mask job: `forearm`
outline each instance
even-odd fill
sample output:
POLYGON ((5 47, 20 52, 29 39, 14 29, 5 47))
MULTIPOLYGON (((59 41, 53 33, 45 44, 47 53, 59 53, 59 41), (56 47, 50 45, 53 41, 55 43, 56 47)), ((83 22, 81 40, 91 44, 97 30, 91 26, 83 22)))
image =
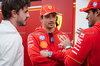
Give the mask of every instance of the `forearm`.
POLYGON ((52 56, 49 58, 54 59, 57 61, 64 62, 64 60, 65 52, 52 52, 52 56))
POLYGON ((56 61, 64 62, 64 58, 66 54, 67 55, 71 53, 70 52, 72 48, 68 48, 70 49, 65 49, 65 52, 52 52, 52 54, 50 58, 53 59, 58 60, 56 61))
POLYGON ((32 64, 42 66, 48 66, 52 65, 53 66, 57 64, 57 62, 55 60, 41 56, 42 55, 31 55, 30 57, 32 64))

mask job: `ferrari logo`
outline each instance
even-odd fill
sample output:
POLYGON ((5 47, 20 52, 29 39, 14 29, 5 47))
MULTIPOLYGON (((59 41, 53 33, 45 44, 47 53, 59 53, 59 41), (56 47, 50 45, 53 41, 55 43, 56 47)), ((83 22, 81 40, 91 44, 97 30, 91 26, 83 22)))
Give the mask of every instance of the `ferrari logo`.
POLYGON ((47 7, 50 9, 52 9, 52 7, 50 6, 47 7))
POLYGON ((60 35, 57 35, 58 38, 61 38, 60 35))
POLYGON ((57 15, 57 18, 55 27, 59 28, 57 29, 60 30, 62 23, 62 14, 61 13, 57 15))

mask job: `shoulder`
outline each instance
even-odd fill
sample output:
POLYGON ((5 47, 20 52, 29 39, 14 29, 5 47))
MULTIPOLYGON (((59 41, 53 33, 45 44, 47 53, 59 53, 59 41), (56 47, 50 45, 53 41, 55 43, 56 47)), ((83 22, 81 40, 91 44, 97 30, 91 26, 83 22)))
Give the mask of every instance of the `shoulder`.
POLYGON ((96 30, 93 26, 92 28, 88 28, 83 30, 82 33, 90 35, 95 33, 96 31, 96 30))
POLYGON ((84 28, 83 32, 94 31, 95 30, 94 27, 89 28, 85 29, 84 28))
POLYGON ((5 35, 5 40, 7 38, 8 41, 6 42, 12 42, 16 44, 18 44, 22 43, 22 37, 18 34, 11 34, 13 35, 9 35, 6 37, 5 35))
POLYGON ((57 34, 66 35, 68 35, 66 34, 70 32, 66 32, 58 31, 57 34))
POLYGON ((42 34, 39 32, 33 32, 28 35, 29 36, 36 36, 42 34))
POLYGON ((16 48, 22 45, 22 40, 21 36, 17 35, 4 35, 1 39, 0 37, 1 42, 0 40, 0 45, 1 49, 7 48, 5 49, 15 47, 16 48))
POLYGON ((33 32, 29 34, 27 38, 30 39, 38 39, 40 37, 38 36, 45 35, 40 33, 42 32, 33 32))
POLYGON ((14 32, 18 30, 13 26, 13 27, 6 24, 2 24, 1 22, 0 27, 0 32, 14 32))
POLYGON ((8 31, 8 29, 11 29, 9 27, 4 24, 0 24, 0 31, 8 31))
POLYGON ((27 36, 32 36, 39 37, 37 36, 48 34, 45 32, 35 32, 37 31, 31 33, 27 36))
POLYGON ((95 34, 96 36, 96 32, 97 32, 95 28, 93 26, 92 28, 88 28, 83 30, 79 35, 78 37, 82 39, 86 39, 87 40, 88 39, 89 40, 93 38, 94 36, 95 34))

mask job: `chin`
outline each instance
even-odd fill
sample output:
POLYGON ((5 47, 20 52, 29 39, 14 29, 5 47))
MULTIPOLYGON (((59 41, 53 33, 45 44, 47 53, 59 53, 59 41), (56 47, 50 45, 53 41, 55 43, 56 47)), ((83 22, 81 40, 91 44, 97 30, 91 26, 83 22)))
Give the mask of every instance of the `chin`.
POLYGON ((91 27, 94 25, 89 25, 91 27))
POLYGON ((26 26, 26 23, 23 25, 26 26))
POLYGON ((26 22, 25 24, 21 24, 18 26, 26 26, 26 22))

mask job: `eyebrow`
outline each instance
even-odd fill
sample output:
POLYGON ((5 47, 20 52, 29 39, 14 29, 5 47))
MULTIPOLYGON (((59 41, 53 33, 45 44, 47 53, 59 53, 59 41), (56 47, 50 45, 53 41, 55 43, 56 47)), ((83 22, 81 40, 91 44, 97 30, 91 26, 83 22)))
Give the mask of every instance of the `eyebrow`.
POLYGON ((26 10, 25 13, 29 11, 27 10, 26 10))

